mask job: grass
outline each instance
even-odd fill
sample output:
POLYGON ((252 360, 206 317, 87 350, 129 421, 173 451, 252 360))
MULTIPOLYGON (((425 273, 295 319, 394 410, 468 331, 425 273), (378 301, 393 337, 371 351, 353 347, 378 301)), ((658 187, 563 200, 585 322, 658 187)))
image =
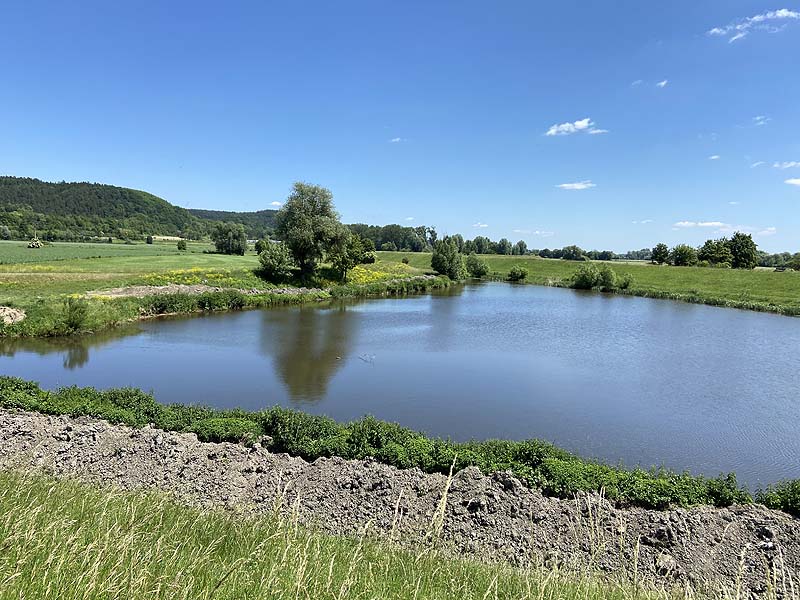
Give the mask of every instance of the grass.
MULTIPOLYGON (((272 438, 271 451, 284 452, 312 461, 321 456, 338 456, 348 459, 374 458, 384 463, 401 468, 417 467, 426 472, 447 474, 454 465, 457 470, 473 465, 485 473, 508 470, 531 487, 538 488, 548 495, 570 498, 582 491, 600 492, 617 503, 658 509, 705 504, 720 506, 753 502, 749 492, 739 487, 733 475, 710 478, 665 470, 628 469, 585 460, 541 440, 513 441, 494 440, 460 443, 427 437, 420 433, 369 417, 343 425, 328 418, 277 407, 262 411, 218 410, 199 406, 161 405, 150 395, 136 389, 64 388, 50 393, 33 383, 10 377, 0 377, 0 408, 25 410, 56 415, 89 416, 138 427, 151 423, 160 429, 196 433, 204 441, 244 442, 266 435, 272 438)), ((787 481, 757 494, 756 499, 768 506, 800 516, 800 482, 787 481)))
MULTIPOLYGON (((660 298, 800 316, 800 272, 775 272, 770 269, 740 270, 688 267, 657 266, 644 262, 609 262, 618 274, 629 273, 633 278, 629 288, 618 293, 647 297, 660 298)), ((512 268, 521 267, 527 270, 527 284, 567 286, 569 280, 581 263, 556 259, 546 259, 530 256, 481 255, 487 263, 493 278, 506 279, 512 268)), ((408 260, 411 267, 430 268, 430 253, 379 252, 380 260, 387 262, 399 262, 404 258, 408 260)))
POLYGON ((323 268, 317 280, 308 284, 324 290, 294 294, 275 294, 276 286, 257 276, 258 256, 250 251, 244 257, 204 253, 212 248, 209 244, 190 243, 187 252, 179 252, 173 242, 126 245, 122 244, 56 243, 41 249, 28 249, 24 242, 1 242, 0 247, 0 304, 24 310, 27 318, 14 326, 0 327, 0 336, 54 336, 90 332, 153 315, 272 306, 278 304, 319 301, 332 297, 396 294, 408 293, 446 285, 446 281, 412 279, 425 271, 396 262, 381 261, 352 269, 349 284, 341 285, 323 268), (103 298, 102 290, 135 286, 162 286, 167 284, 204 285, 248 291, 246 295, 228 291, 194 296, 177 294, 147 298, 103 298), (76 309, 84 314, 80 322, 72 318, 76 309), (88 292, 98 292, 100 297, 83 298, 88 292), (77 300, 86 307, 78 307, 77 300))
POLYGON ((393 599, 482 600, 502 598, 549 600, 654 600, 680 597, 677 593, 655 592, 631 584, 603 581, 589 574, 521 569, 506 565, 492 565, 446 555, 427 547, 413 553, 369 537, 335 537, 302 527, 278 511, 261 517, 184 507, 162 495, 90 488, 77 482, 0 471, 0 598, 77 600, 119 598, 129 599, 216 600, 249 598, 346 599, 393 599))

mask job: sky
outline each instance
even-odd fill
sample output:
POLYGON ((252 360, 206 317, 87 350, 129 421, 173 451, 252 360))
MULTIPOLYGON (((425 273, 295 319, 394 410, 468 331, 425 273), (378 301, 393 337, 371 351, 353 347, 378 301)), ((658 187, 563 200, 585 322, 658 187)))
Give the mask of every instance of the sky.
POLYGON ((694 244, 739 230, 753 234, 760 248, 769 251, 800 251, 800 2, 735 0, 502 1, 498 2, 403 0, 271 2, 3 0, 0 47, 0 173, 56 181, 95 181, 146 190, 184 207, 250 211, 279 206, 297 180, 329 187, 344 221, 435 226, 440 233, 525 240, 532 249, 570 245, 619 251, 653 246, 657 242, 694 244))

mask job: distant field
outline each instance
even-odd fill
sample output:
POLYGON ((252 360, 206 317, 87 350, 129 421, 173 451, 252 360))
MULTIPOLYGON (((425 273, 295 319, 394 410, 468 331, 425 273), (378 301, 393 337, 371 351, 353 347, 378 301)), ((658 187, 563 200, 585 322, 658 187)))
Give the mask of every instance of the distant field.
MULTIPOLYGON (((48 245, 42 248, 34 249, 27 248, 27 242, 17 241, 0 241, 0 265, 57 261, 75 259, 119 257, 133 257, 171 255, 180 255, 175 242, 157 242, 153 244, 138 243, 134 244, 127 244, 118 241, 112 244, 100 243, 82 243, 60 242, 48 245)), ((188 252, 201 252, 205 249, 211 249, 212 245, 208 243, 188 242, 188 252)))
MULTIPOLYGON (((677 299, 682 299, 713 304, 725 304, 738 305, 743 308, 752 308, 748 304, 761 304, 760 310, 767 310, 771 307, 785 307, 790 312, 800 313, 800 273, 757 269, 753 271, 691 267, 658 266, 643 262, 629 262, 609 263, 617 273, 629 273, 634 277, 630 292, 636 295, 651 296, 673 296, 677 299)), ((514 265, 521 265, 529 271, 527 282, 537 284, 559 284, 571 277, 581 263, 528 256, 513 256, 483 255, 491 271, 503 278, 514 265)), ((421 268, 430 268, 430 253, 378 252, 380 259, 386 261, 400 261, 407 257, 410 265, 421 268)))

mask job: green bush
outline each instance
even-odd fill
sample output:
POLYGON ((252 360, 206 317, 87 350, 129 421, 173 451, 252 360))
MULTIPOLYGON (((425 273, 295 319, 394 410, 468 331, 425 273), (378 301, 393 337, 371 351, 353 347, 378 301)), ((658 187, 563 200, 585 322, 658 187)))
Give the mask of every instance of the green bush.
POLYGON ((511 282, 518 282, 522 281, 526 279, 528 275, 528 271, 524 268, 519 266, 513 266, 509 271, 506 279, 511 282))
POLYGON ((618 275, 610 266, 604 265, 598 269, 594 264, 588 263, 578 268, 571 278, 570 287, 574 289, 581 289, 585 290, 598 289, 609 292, 621 289, 628 289, 633 281, 631 274, 618 275))
POLYGON ((466 268, 469 275, 474 278, 481 278, 486 276, 489 272, 489 267, 487 262, 479 257, 474 253, 470 253, 466 259, 466 268))
MULTIPOLYGON (((369 417, 347 424, 340 424, 327 417, 311 415, 279 407, 252 413, 239 410, 217 410, 205 407, 158 404, 151 395, 135 389, 63 388, 55 392, 45 392, 35 384, 16 378, 0 376, 0 407, 21 409, 49 414, 86 415, 138 427, 151 423, 165 430, 195 432, 202 441, 249 442, 261 435, 271 435, 273 451, 284 452, 310 460, 325 456, 339 456, 350 459, 373 457, 382 462, 404 468, 417 467, 426 472, 448 473, 453 463, 458 470, 474 464, 485 473, 508 470, 528 485, 542 489, 545 494, 568 498, 581 491, 604 491, 609 499, 622 503, 657 509, 698 504, 721 506, 751 502, 751 497, 732 474, 713 479, 661 470, 626 469, 585 460, 541 440, 514 441, 492 440, 461 443, 427 437, 417 432, 369 417)), ((758 500, 767 506, 800 515, 800 479, 775 485, 759 493, 758 500)))
POLYGON ((282 242, 277 243, 265 242, 263 250, 259 253, 260 267, 260 275, 269 281, 275 283, 280 283, 286 281, 290 276, 292 272, 293 261, 288 247, 282 242))
POLYGON ((206 442, 224 442, 252 444, 261 436, 262 432, 260 425, 252 420, 229 417, 217 417, 202 420, 195 423, 192 428, 200 440, 206 442))
POLYGON ((182 251, 186 251, 187 249, 187 241, 182 239, 177 242, 177 250, 182 251))
POLYGON ((595 288, 597 286, 600 279, 600 273, 597 267, 594 264, 588 263, 579 267, 573 275, 571 279, 571 283, 570 287, 574 289, 590 290, 595 288))
POLYGON ((69 297, 64 300, 63 307, 63 321, 68 332, 73 332, 82 329, 86 321, 89 310, 88 302, 81 298, 69 297))

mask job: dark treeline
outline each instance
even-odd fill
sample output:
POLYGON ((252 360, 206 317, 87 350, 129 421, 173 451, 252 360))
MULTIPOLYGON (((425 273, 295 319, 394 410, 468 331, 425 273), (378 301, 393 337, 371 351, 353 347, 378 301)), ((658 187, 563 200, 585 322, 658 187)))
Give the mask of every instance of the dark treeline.
POLYGON ((414 227, 392 224, 383 226, 369 225, 361 223, 347 225, 350 230, 362 238, 371 240, 377 250, 390 251, 402 251, 419 252, 430 251, 437 238, 437 234, 434 228, 422 225, 414 227))
POLYGON ((277 210, 268 209, 252 212, 245 212, 223 211, 199 209, 187 209, 190 214, 204 221, 210 221, 215 224, 219 222, 233 223, 242 225, 248 239, 266 239, 275 231, 277 210))
POLYGON ((703 245, 696 248, 686 244, 679 244, 670 249, 665 243, 658 243, 652 250, 651 261, 656 264, 667 264, 675 266, 696 266, 720 268, 752 269, 758 266, 785 268, 800 270, 800 253, 793 254, 785 253, 772 255, 758 250, 757 245, 750 234, 735 232, 730 238, 724 237, 706 240, 703 245))

